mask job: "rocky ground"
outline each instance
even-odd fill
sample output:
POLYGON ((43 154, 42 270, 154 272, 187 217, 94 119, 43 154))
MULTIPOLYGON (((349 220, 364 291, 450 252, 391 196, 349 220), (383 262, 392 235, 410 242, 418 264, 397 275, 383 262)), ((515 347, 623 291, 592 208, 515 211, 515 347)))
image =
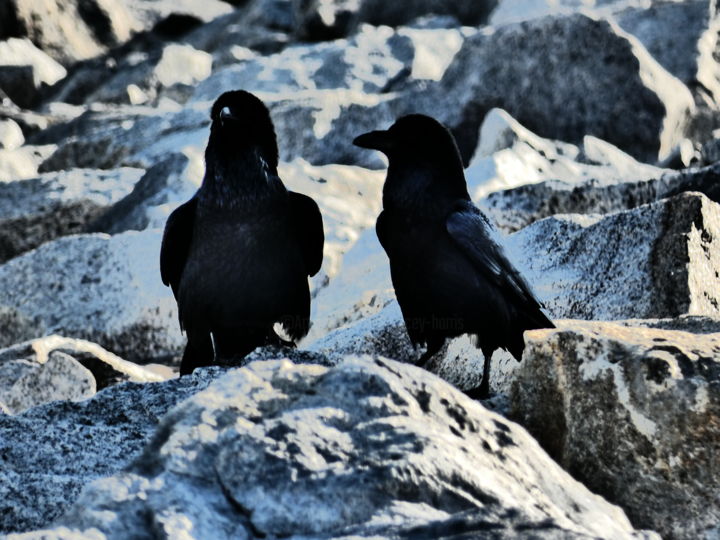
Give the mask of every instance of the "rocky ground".
POLYGON ((192 538, 720 538, 720 18, 714 1, 582 0, 383 1, 379 0, 9 0, 0 4, 0 533, 9 539, 192 538), (171 291, 160 283, 158 254, 164 220, 200 185, 211 103, 223 91, 240 88, 254 92, 268 104, 276 125, 285 185, 316 198, 327 230, 325 262, 313 282, 313 328, 298 350, 259 349, 237 369, 208 368, 178 380, 177 361, 184 344, 171 291), (529 332, 521 364, 499 350, 493 358, 492 399, 475 403, 458 390, 474 386, 482 374, 482 356, 466 336, 450 341, 426 371, 407 365, 421 354, 409 345, 390 280, 387 259, 373 231, 386 164, 380 155, 351 146, 353 137, 411 111, 432 114, 450 127, 459 141, 472 197, 506 235, 507 252, 532 284, 558 328, 529 332))

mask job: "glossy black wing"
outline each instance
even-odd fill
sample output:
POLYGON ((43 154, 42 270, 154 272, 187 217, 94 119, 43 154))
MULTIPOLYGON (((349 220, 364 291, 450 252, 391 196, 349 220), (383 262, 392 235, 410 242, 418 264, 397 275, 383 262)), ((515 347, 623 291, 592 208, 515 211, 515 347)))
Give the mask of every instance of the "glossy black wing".
POLYGON ((179 284, 189 251, 193 230, 197 200, 194 198, 180 206, 172 212, 167 221, 163 236, 160 255, 160 270, 163 283, 171 287, 176 298, 179 284))
POLYGON ((446 221, 446 228, 451 238, 478 271, 500 290, 513 306, 538 327, 553 327, 552 323, 541 310, 540 304, 519 272, 511 263, 506 256, 489 221, 475 206, 468 202, 459 207, 456 211, 450 214, 446 221))
POLYGON ((324 231, 321 213, 317 205, 313 199, 305 195, 289 191, 292 219, 302 251, 303 256, 308 276, 314 276, 320 269, 323 261, 324 231))

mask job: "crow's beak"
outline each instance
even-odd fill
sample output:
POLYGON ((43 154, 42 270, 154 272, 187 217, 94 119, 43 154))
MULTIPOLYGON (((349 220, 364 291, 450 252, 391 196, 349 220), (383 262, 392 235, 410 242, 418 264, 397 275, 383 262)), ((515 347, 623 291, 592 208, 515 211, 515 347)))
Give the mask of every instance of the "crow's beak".
POLYGON ((373 149, 386 153, 393 148, 393 139, 388 131, 374 131, 360 135, 353 140, 353 144, 362 148, 373 149))

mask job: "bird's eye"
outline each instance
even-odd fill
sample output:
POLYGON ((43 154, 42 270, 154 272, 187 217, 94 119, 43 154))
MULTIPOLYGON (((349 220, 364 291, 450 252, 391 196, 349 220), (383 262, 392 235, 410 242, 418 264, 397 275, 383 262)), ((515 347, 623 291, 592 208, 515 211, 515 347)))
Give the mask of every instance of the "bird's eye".
POLYGON ((228 108, 227 106, 222 108, 219 115, 221 119, 224 118, 228 118, 232 117, 232 113, 229 107, 228 108))

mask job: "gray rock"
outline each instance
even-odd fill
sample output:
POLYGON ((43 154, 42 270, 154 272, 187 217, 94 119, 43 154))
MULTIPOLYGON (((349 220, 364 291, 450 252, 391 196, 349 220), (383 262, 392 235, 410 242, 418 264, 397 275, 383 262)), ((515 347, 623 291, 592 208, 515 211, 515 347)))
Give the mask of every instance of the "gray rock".
POLYGON ((74 170, 57 173, 47 173, 37 178, 0 183, 0 263, 58 237, 86 231, 88 225, 130 192, 142 174, 142 170, 125 168, 111 171, 85 170, 74 170))
MULTIPOLYGON (((546 180, 558 180, 569 189, 576 189, 580 185, 603 187, 660 177, 670 170, 640 163, 611 144, 591 136, 584 137, 580 146, 542 138, 529 131, 502 109, 492 109, 486 115, 480 128, 478 144, 471 161, 465 172, 469 192, 473 200, 486 205, 485 209, 496 218, 497 224, 507 231, 514 231, 530 223, 533 219, 521 220, 517 218, 533 205, 541 206, 547 202, 543 199, 504 201, 504 193, 511 197, 514 191, 491 192, 503 189, 519 187, 519 191, 541 189, 537 184, 546 180), (499 198, 500 203, 495 211, 494 203, 499 198), (481 199, 489 194, 488 201, 481 199)), ((542 216, 558 212, 573 213, 572 206, 542 216)), ((619 205, 617 210, 627 208, 619 205)), ((579 208, 578 213, 586 213, 579 208)))
POLYGON ((511 391, 511 415, 528 429, 555 460, 585 485, 623 507, 636 527, 652 528, 668 539, 714 538, 720 518, 720 471, 717 456, 720 449, 720 333, 696 334, 682 331, 621 326, 615 323, 563 321, 558 329, 535 333, 530 339, 511 391))
POLYGON ((0 39, 15 36, 26 37, 42 50, 62 64, 69 64, 75 61, 99 55, 109 48, 127 40, 138 25, 124 4, 107 0, 9 0, 4 7, 6 19, 11 24, 0 26, 0 39))
POLYGON ((577 183, 572 183, 556 180, 524 185, 511 189, 492 193, 480 202, 481 208, 505 231, 516 231, 536 221, 555 214, 590 214, 607 213, 630 209, 681 193, 693 191, 702 193, 715 202, 720 202, 720 165, 716 164, 705 168, 663 173, 632 181, 620 180, 609 182, 600 178, 593 178, 577 183))
POLYGON ((172 153, 165 159, 150 167, 135 185, 131 193, 115 204, 95 220, 90 228, 94 232, 103 232, 114 234, 130 230, 140 230, 163 227, 169 214, 161 212, 161 207, 170 203, 177 203, 172 205, 173 209, 179 203, 190 199, 199 186, 204 171, 201 157, 187 151, 172 153))
POLYGON ((0 120, 0 148, 11 150, 14 150, 22 146, 25 140, 22 130, 18 124, 13 119, 7 119, 3 120, 0 120))
MULTIPOLYGON (((177 537, 189 532, 200 538, 279 536, 295 538, 404 537, 456 538, 461 534, 512 537, 521 532, 543 538, 657 538, 653 533, 635 532, 621 511, 585 489, 549 459, 523 429, 488 411, 427 372, 392 361, 366 358, 350 358, 335 368, 295 365, 287 361, 256 362, 243 369, 232 371, 170 413, 140 457, 122 473, 89 485, 69 512, 56 523, 85 539, 99 531, 108 538, 146 537, 149 524, 162 536, 177 537)), ((24 538, 40 538, 53 531, 37 531, 24 538)))
POLYGON ((36 336, 55 334, 90 340, 128 360, 145 362, 172 356, 184 346, 184 339, 180 334, 175 301, 170 290, 161 283, 159 271, 159 253, 162 230, 149 230, 141 233, 129 232, 111 237, 101 234, 65 237, 45 244, 0 266, 0 280, 3 284, 3 293, 0 297, 0 305, 16 310, 20 317, 33 322, 36 336))
POLYGON ((185 146, 204 148, 208 134, 210 104, 203 104, 178 110, 180 106, 167 104, 160 107, 145 107, 137 106, 113 107, 97 106, 66 124, 57 125, 36 137, 35 141, 59 143, 56 151, 41 164, 41 172, 64 170, 71 168, 89 168, 110 169, 122 166, 148 168, 185 146))
POLYGON ((447 15, 455 17, 461 24, 472 26, 481 26, 486 22, 489 15, 497 4, 497 0, 482 0, 475 2, 464 2, 460 0, 445 1, 433 0, 414 0, 400 4, 393 4, 379 0, 362 0, 359 16, 360 20, 371 24, 397 26, 405 24, 424 16, 431 15, 447 15))
POLYGON ((34 337, 37 329, 35 324, 32 319, 24 315, 16 309, 8 306, 0 306, 0 347, 5 347, 28 340, 34 337))
POLYGON ((654 2, 649 6, 629 8, 615 13, 614 18, 622 29, 638 38, 651 55, 670 73, 686 84, 694 84, 702 67, 700 63, 711 59, 701 57, 698 45, 704 32, 707 30, 710 20, 707 0, 691 0, 682 2, 654 2))
POLYGON ((20 377, 8 388, 2 388, 0 399, 6 406, 10 414, 17 414, 41 404, 63 400, 79 401, 93 396, 96 392, 96 384, 93 374, 72 357, 60 351, 55 351, 50 354, 45 363, 33 365, 31 369, 27 369, 27 364, 23 363, 26 372, 20 377))
MULTIPOLYGON (((52 335, 15 344, 0 351, 0 364, 3 374, 0 378, 4 392, 17 392, 16 383, 21 373, 31 368, 32 373, 41 375, 55 352, 71 359, 82 368, 81 373, 84 378, 89 373, 92 378, 92 393, 117 383, 129 381, 134 382, 157 382, 166 380, 175 375, 170 367, 157 365, 140 366, 122 359, 96 344, 84 340, 68 338, 56 335, 52 335), (16 373, 12 366, 19 366, 16 373)), ((31 404, 26 406, 22 410, 57 399, 74 399, 69 397, 46 398, 44 394, 36 392, 31 396, 23 397, 19 399, 29 399, 31 404)), ((11 400, 0 397, 6 404, 11 405, 11 400)), ((62 382, 62 374, 60 374, 55 382, 62 382)), ((13 412, 20 412, 15 406, 13 412)))
POLYGON ((720 305, 715 286, 719 264, 714 243, 719 233, 720 207, 702 194, 690 192, 631 210, 603 216, 558 215, 535 223, 508 237, 506 247, 553 317, 587 319, 666 318, 686 314, 716 316, 720 305))
POLYGON ((389 103, 370 108, 357 107, 339 116, 324 141, 329 144, 354 126, 360 131, 390 124, 399 115, 416 112, 433 115, 453 130, 464 158, 468 161, 477 144, 478 130, 487 111, 495 107, 502 107, 526 127, 541 136, 577 144, 588 134, 612 143, 638 160, 652 162, 669 154, 683 139, 687 122, 694 105, 690 91, 656 62, 637 40, 607 20, 595 20, 583 14, 564 17, 549 17, 479 33, 467 39, 439 83, 406 92, 389 103))
POLYGON ((194 375, 156 384, 125 383, 103 390, 91 399, 79 402, 63 401, 37 407, 16 416, 0 415, 0 453, 2 465, 0 469, 0 532, 25 531, 44 527, 64 513, 76 499, 84 485, 98 478, 116 473, 139 455, 156 430, 159 419, 180 401, 206 387, 217 374, 218 370, 202 370, 194 375))
POLYGON ((291 92, 302 90, 345 88, 368 93, 383 92, 401 85, 408 79, 434 78, 439 79, 465 37, 459 29, 406 29, 395 31, 387 27, 375 28, 364 24, 353 37, 326 43, 307 45, 293 45, 274 55, 252 57, 217 72, 198 86, 193 99, 204 100, 214 99, 226 88, 241 88, 254 92, 291 92), (426 45, 429 40, 434 44, 431 48, 426 45))
POLYGON ((0 88, 13 102, 22 107, 30 107, 35 103, 38 92, 43 85, 52 85, 66 76, 67 72, 62 66, 42 51, 35 47, 30 40, 13 37, 5 41, 0 41, 0 88))
POLYGON ((461 25, 476 26, 484 24, 498 0, 485 0, 474 2, 426 0, 414 0, 400 4, 392 4, 376 0, 295 0, 295 34, 303 40, 316 41, 335 39, 349 35, 362 23, 368 23, 372 25, 396 27, 412 23, 419 19, 435 16, 450 17, 454 22, 453 26, 461 25))

